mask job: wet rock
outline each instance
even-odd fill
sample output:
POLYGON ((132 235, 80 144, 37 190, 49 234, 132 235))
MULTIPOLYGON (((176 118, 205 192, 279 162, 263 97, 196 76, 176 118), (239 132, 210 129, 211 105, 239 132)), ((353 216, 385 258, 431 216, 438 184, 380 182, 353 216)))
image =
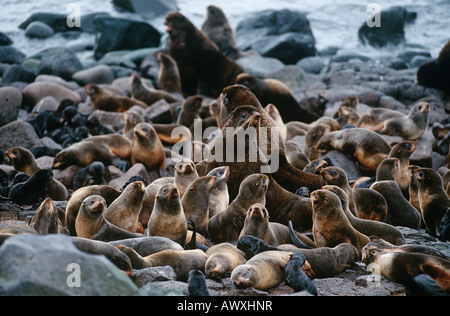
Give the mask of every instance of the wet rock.
POLYGON ((296 66, 304 70, 305 72, 315 74, 319 74, 328 62, 328 58, 322 57, 318 57, 315 56, 311 57, 307 57, 302 59, 298 62, 297 62, 296 66))
POLYGON ((36 76, 35 75, 35 74, 24 67, 20 65, 10 65, 12 66, 8 67, 1 78, 1 83, 3 84, 7 84, 15 82, 21 82, 30 83, 34 81, 36 76))
POLYGON ((22 93, 17 88, 9 87, 2 87, 0 90, 0 107, 2 113, 0 117, 0 126, 3 126, 17 119, 18 115, 22 102, 22 93))
POLYGON ((243 68, 245 72, 253 76, 261 77, 265 77, 269 74, 279 70, 285 67, 283 63, 277 59, 273 58, 265 57, 256 55, 250 56, 240 58, 235 61, 243 68))
POLYGON ((30 23, 27 27, 25 31, 25 35, 30 38, 47 38, 53 36, 55 32, 54 31, 50 26, 44 23, 39 21, 35 21, 35 22, 30 23))
POLYGON ((33 127, 28 123, 24 121, 16 120, 0 128, 0 150, 4 151, 12 147, 19 146, 27 148, 35 147, 36 146, 40 146, 41 142, 33 127))
POLYGON ((63 47, 56 48, 52 48, 45 51, 42 56, 41 62, 38 69, 38 74, 42 74, 53 75, 58 76, 65 80, 71 80, 74 73, 83 69, 83 66, 77 56, 72 52, 63 47))
POLYGON ((0 33, 0 46, 8 46, 13 44, 13 41, 5 34, 1 32, 0 33))
POLYGON ((178 10, 175 0, 113 0, 112 2, 116 10, 120 12, 128 12, 135 13, 144 17, 148 19, 153 18, 164 15, 167 13, 178 10))
POLYGON ((26 55, 13 47, 7 46, 0 46, 0 63, 15 64, 21 64, 25 61, 26 55))
POLYGON ((48 13, 42 12, 38 12, 33 14, 25 21, 19 25, 19 29, 26 30, 30 24, 37 21, 45 24, 49 26, 56 32, 64 32, 72 30, 68 27, 67 22, 67 15, 65 14, 48 13))

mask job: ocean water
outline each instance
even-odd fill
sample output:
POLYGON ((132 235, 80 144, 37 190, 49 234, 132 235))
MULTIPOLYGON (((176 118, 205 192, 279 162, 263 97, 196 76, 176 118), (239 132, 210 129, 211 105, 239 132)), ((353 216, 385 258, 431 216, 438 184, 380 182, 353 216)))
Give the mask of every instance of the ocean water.
MULTIPOLYGON (((234 28, 244 19, 251 14, 268 9, 291 9, 306 13, 310 21, 312 31, 316 40, 316 46, 319 50, 331 46, 337 46, 347 51, 358 52, 373 57, 396 54, 406 49, 410 49, 420 45, 429 50, 433 57, 437 57, 441 48, 450 38, 450 0, 374 0, 370 1, 352 0, 247 0, 177 0, 177 4, 181 12, 189 18, 196 26, 201 27, 206 15, 206 8, 210 3, 222 8, 234 28), (366 20, 370 13, 366 9, 370 2, 378 3, 382 10, 395 5, 405 6, 409 11, 414 11, 418 14, 415 22, 405 25, 406 44, 400 46, 381 49, 377 49, 363 45, 359 42, 357 34, 359 28, 366 20)), ((110 0, 0 0, 0 31, 9 35, 14 41, 14 46, 28 55, 34 54, 46 48, 63 45, 76 39, 63 34, 58 34, 48 39, 30 39, 17 27, 33 13, 38 12, 70 13, 67 9, 70 3, 80 4, 81 14, 100 12, 107 12, 114 16, 122 16, 145 20, 137 14, 123 14, 116 11, 110 0)), ((160 17, 146 22, 150 23, 162 32, 165 32, 164 17, 160 17)), ((89 38, 94 41, 93 35, 82 34, 80 39, 89 38)))

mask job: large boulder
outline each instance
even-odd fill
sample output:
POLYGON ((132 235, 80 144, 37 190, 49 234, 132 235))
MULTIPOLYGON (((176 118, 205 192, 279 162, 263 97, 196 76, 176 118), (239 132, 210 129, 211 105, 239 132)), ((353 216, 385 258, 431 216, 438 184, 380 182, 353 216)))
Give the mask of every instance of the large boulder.
POLYGON ((30 38, 46 38, 51 37, 55 33, 53 29, 48 25, 42 22, 38 21, 34 21, 29 25, 28 26, 25 31, 25 35, 30 38))
POLYGON ((112 2, 116 10, 120 12, 129 12, 138 14, 149 19, 154 18, 159 16, 163 16, 167 13, 177 10, 177 6, 175 0, 113 0, 112 2))
POLYGON ((0 128, 0 150, 5 151, 10 148, 18 146, 28 148, 39 146, 42 144, 35 130, 32 125, 25 121, 20 120, 16 120, 0 128))
POLYGON ((61 235, 54 235, 38 236, 26 234, 8 238, 0 249, 0 295, 51 296, 58 296, 62 295, 69 296, 123 296, 138 295, 138 289, 127 275, 104 256, 87 254, 77 249, 69 237, 61 235))
POLYGON ((9 36, 1 32, 0 33, 0 46, 8 46, 12 44, 13 44, 13 42, 9 37, 9 36))
POLYGON ((316 55, 315 40, 311 30, 309 21, 304 13, 285 9, 279 11, 269 10, 257 13, 254 16, 239 23, 236 29, 237 46, 240 51, 254 50, 263 56, 277 58, 285 64, 295 64, 301 59, 305 57, 316 55))
POLYGON ((83 70, 83 66, 77 56, 71 51, 63 47, 58 47, 49 49, 42 53, 41 63, 38 68, 38 74, 43 74, 54 75, 62 78, 66 80, 71 80, 73 74, 81 70, 83 70))
POLYGON ((417 13, 408 11, 403 7, 399 6, 395 6, 380 12, 380 19, 381 27, 376 26, 370 27, 367 22, 363 23, 358 32, 358 35, 361 42, 375 47, 382 47, 388 45, 397 45, 403 43, 405 40, 405 30, 404 32, 405 23, 415 20, 417 13))
POLYGON ((21 64, 25 61, 26 55, 13 47, 9 46, 0 46, 0 63, 13 64, 21 64))
POLYGON ((94 56, 97 60, 103 57, 107 52, 121 50, 134 50, 142 48, 157 47, 160 45, 161 36, 160 32, 151 25, 143 22, 126 19, 100 16, 95 19, 95 23, 97 35, 97 41, 94 49, 95 51, 94 56))

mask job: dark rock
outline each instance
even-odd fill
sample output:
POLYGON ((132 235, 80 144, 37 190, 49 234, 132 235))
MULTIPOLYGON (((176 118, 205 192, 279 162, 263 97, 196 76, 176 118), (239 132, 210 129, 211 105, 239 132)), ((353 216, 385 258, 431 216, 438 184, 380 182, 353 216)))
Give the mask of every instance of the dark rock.
POLYGON ((12 147, 19 146, 29 148, 41 145, 41 142, 32 125, 24 121, 16 120, 0 128, 0 150, 4 151, 12 147))
POLYGON ((68 27, 67 22, 67 14, 59 14, 51 13, 39 12, 33 14, 25 21, 19 25, 19 29, 26 30, 29 25, 34 22, 37 21, 44 23, 52 28, 56 32, 62 32, 73 31, 74 29, 68 27))
POLYGON ((399 6, 395 6, 381 12, 380 15, 381 27, 369 27, 365 21, 358 31, 358 35, 361 42, 376 47, 382 47, 390 44, 393 45, 397 45, 405 41, 405 36, 404 27, 406 22, 414 21, 416 13, 407 11, 404 7, 399 6))
POLYGON ((8 46, 0 46, 0 63, 15 64, 22 64, 26 57, 26 55, 18 50, 12 47, 8 46))
POLYGON ((8 46, 13 44, 13 41, 5 34, 1 32, 0 33, 0 46, 8 46))
POLYGON ((240 51, 254 50, 263 56, 276 58, 287 64, 295 64, 301 59, 305 57, 316 55, 315 41, 310 26, 309 21, 304 13, 287 10, 278 11, 270 10, 265 11, 255 14, 255 16, 240 22, 236 29, 237 46, 240 51))
POLYGON ((28 25, 28 26, 25 31, 25 35, 30 38, 47 38, 53 36, 55 32, 54 31, 50 26, 44 23, 39 21, 35 21, 28 25))
POLYGON ((97 42, 95 46, 95 58, 99 59, 104 56, 107 52, 126 49, 129 50, 152 47, 158 47, 160 44, 161 34, 151 25, 147 23, 119 18, 107 17, 97 17, 95 21, 97 37, 97 42))
POLYGON ((160 100, 147 108, 145 111, 145 113, 144 117, 145 121, 150 121, 155 124, 171 124, 175 120, 172 114, 172 106, 169 104, 164 100, 160 100))
POLYGON ((34 81, 36 77, 34 73, 19 65, 11 65, 3 74, 1 81, 2 84, 6 84, 14 82, 21 82, 30 83, 34 81))
POLYGON ((74 73, 83 69, 83 66, 77 56, 72 52, 62 47, 48 49, 43 52, 42 58, 38 70, 38 74, 43 74, 54 75, 62 78, 65 80, 71 80, 74 73))
POLYGON ((310 57, 307 57, 300 60, 296 65, 298 67, 304 70, 306 73, 319 74, 328 62, 328 58, 324 57, 319 57, 314 56, 310 57))
POLYGON ((176 4, 174 0, 113 0, 112 2, 116 10, 120 12, 129 12, 138 14, 145 17, 149 19, 164 15, 167 13, 178 10, 176 4))
POLYGON ((345 53, 347 54, 342 54, 336 55, 332 57, 330 62, 336 63, 337 62, 347 62, 354 59, 363 61, 364 62, 371 60, 371 58, 367 56, 362 55, 355 53, 345 53))
POLYGON ((21 91, 15 88, 11 87, 2 87, 0 90, 0 106, 2 114, 0 117, 0 126, 5 125, 17 119, 20 107, 21 107, 23 97, 21 91))
POLYGON ((239 58, 236 62, 243 68, 245 72, 253 76, 260 77, 266 77, 267 74, 283 69, 286 66, 279 60, 274 58, 264 57, 256 55, 257 56, 250 56, 239 58))

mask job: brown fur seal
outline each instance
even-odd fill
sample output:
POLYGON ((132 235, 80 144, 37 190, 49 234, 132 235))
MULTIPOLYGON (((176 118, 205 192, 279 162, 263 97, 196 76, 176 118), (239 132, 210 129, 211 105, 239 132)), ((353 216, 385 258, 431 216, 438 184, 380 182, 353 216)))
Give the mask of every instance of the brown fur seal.
POLYGON ((204 271, 205 265, 207 258, 206 253, 201 250, 164 250, 154 254, 144 257, 140 256, 136 251, 123 245, 116 246, 129 257, 132 264, 133 269, 138 269, 136 270, 152 267, 169 265, 174 269, 176 276, 176 280, 181 281, 187 281, 189 272, 192 270, 197 270, 204 271))
POLYGON ((245 254, 235 246, 229 243, 222 243, 215 245, 207 250, 206 253, 208 257, 205 266, 205 272, 207 277, 213 279, 223 279, 230 273, 238 266, 246 263, 245 254))
POLYGON ((305 172, 320 175, 322 170, 327 167, 328 167, 328 162, 324 160, 317 159, 312 161, 302 170, 305 172))
POLYGON ((144 184, 139 180, 128 185, 119 197, 112 202, 107 208, 104 214, 105 219, 114 225, 130 232, 143 234, 144 230, 142 226, 139 222, 139 216, 142 206, 145 189, 144 184))
POLYGON ((158 76, 157 80, 159 88, 166 91, 171 93, 175 93, 181 96, 183 95, 181 84, 181 79, 179 71, 176 62, 170 55, 162 53, 158 53, 157 58, 160 64, 160 68, 158 72, 158 76))
POLYGON ((209 197, 209 216, 210 218, 224 211, 228 208, 229 204, 229 198, 227 182, 231 169, 227 166, 221 167, 214 169, 208 173, 208 176, 212 176, 216 177, 216 182, 214 187, 209 197))
POLYGON ((404 197, 398 185, 395 181, 386 180, 377 182, 371 185, 370 189, 379 192, 385 199, 388 207, 388 211, 384 220, 385 222, 394 226, 402 226, 417 229, 419 228, 421 220, 421 215, 404 197))
MULTIPOLYGON (((31 176, 36 172, 41 169, 38 165, 33 154, 27 149, 22 147, 15 147, 8 149, 5 153, 12 162, 14 166, 14 169, 25 173, 31 176)), ((68 196, 68 192, 66 187, 60 182, 56 179, 52 178, 48 185, 47 190, 49 197, 56 201, 65 201, 68 196)))
POLYGON ((160 236, 168 238, 178 243, 183 246, 186 244, 187 231, 188 227, 186 222, 186 218, 181 203, 177 187, 172 184, 166 184, 159 190, 155 200, 155 204, 148 223, 148 236, 160 236))
POLYGON ((389 154, 389 159, 394 157, 399 159, 399 166, 398 171, 395 176, 395 180, 399 185, 402 191, 405 198, 409 199, 409 187, 411 180, 409 171, 410 159, 411 155, 415 152, 416 148, 416 142, 412 141, 404 141, 396 144, 392 146, 391 152, 389 154))
POLYGON ((51 198, 46 198, 40 206, 30 222, 29 226, 35 229, 40 235, 53 234, 64 234, 69 235, 68 231, 65 224, 65 215, 64 211, 57 208, 53 202, 51 198))
POLYGON ((444 190, 442 177, 440 176, 438 172, 430 168, 417 168, 414 172, 418 180, 419 186, 418 192, 420 204, 420 210, 428 233, 434 237, 438 237, 440 234, 440 229, 439 229, 442 218, 450 207, 450 199, 444 190))
POLYGON ((91 195, 82 202, 80 209, 75 222, 76 231, 78 237, 82 237, 90 239, 108 242, 111 241, 123 239, 139 237, 143 237, 143 234, 132 233, 116 226, 108 222, 104 217, 103 213, 106 208, 106 203, 103 197, 96 195, 91 195))
POLYGON ((209 110, 210 108, 210 113, 213 118, 215 118, 217 127, 221 129, 222 129, 226 122, 227 118, 227 111, 223 104, 221 102, 213 101, 210 105, 209 110))
POLYGON ((167 15, 165 23, 168 27, 167 29, 170 39, 169 53, 177 63, 180 72, 183 91, 185 96, 190 96, 198 93, 215 98, 219 96, 223 88, 233 83, 237 75, 243 72, 243 69, 231 59, 222 54, 216 44, 201 31, 196 28, 185 16, 178 12, 172 12, 167 15))
POLYGON ((292 252, 276 251, 266 251, 253 257, 244 264, 237 267, 232 271, 231 279, 234 285, 238 288, 247 288, 252 287, 258 290, 265 291, 279 284, 285 280, 284 267, 289 260, 292 252))
POLYGON ((317 144, 320 139, 326 134, 330 132, 331 132, 331 130, 330 126, 321 124, 317 124, 309 129, 305 137, 304 151, 309 160, 315 160, 319 158, 320 154, 317 150, 317 144))
POLYGON ((369 130, 358 128, 351 129, 347 129, 331 132, 323 136, 319 141, 317 145, 317 150, 321 153, 325 153, 332 150, 338 150, 352 157, 366 170, 369 175, 374 175, 378 166, 383 160, 387 158, 391 150, 390 146, 381 136, 374 132, 369 130))
POLYGON ((156 196, 161 188, 162 187, 167 184, 174 184, 173 178, 168 177, 164 177, 158 179, 154 181, 146 187, 146 192, 143 199, 143 204, 139 218, 139 222, 145 227, 147 227, 148 222, 154 207, 155 200, 156 196))
POLYGON ((187 159, 183 159, 183 160, 179 162, 175 165, 174 172, 174 182, 178 189, 181 198, 182 198, 188 186, 197 179, 200 177, 196 169, 195 165, 192 160, 187 159))
POLYGON ((311 193, 311 197, 313 206, 313 234, 315 243, 317 247, 334 247, 342 243, 349 243, 355 246, 360 251, 364 246, 370 242, 370 238, 356 230, 351 224, 346 215, 342 207, 342 204, 338 196, 332 192, 325 190, 317 190, 311 193))
POLYGON ((423 63, 419 68, 417 72, 417 79, 419 84, 425 87, 438 89, 443 91, 450 92, 450 86, 448 76, 450 68, 450 41, 448 41, 441 50, 439 55, 437 59, 427 62, 423 63))
POLYGON ((83 201, 88 197, 92 195, 99 195, 103 197, 109 206, 114 200, 120 196, 122 192, 110 186, 106 185, 95 185, 81 188, 75 191, 70 198, 67 204, 65 216, 65 221, 68 228, 71 236, 77 236, 76 232, 75 223, 80 207, 83 201))
POLYGON ((419 184, 418 180, 414 171, 420 167, 415 165, 411 165, 408 169, 409 169, 410 178, 411 178, 409 189, 409 201, 412 206, 417 210, 420 212, 421 208, 420 207, 420 203, 418 191, 419 189, 419 184))
POLYGON ((177 124, 183 125, 189 128, 194 124, 195 119, 200 119, 199 111, 202 105, 203 100, 203 96, 196 95, 194 96, 188 97, 184 102, 180 113, 178 117, 177 124))
POLYGON ((132 86, 131 84, 133 98, 134 98, 147 105, 150 106, 160 100, 164 100, 170 103, 180 102, 179 98, 164 90, 158 90, 148 86, 135 72, 132 76, 132 86))
MULTIPOLYGON (((269 78, 267 79, 260 79, 243 72, 242 74, 238 75, 235 83, 241 85, 245 86, 252 91, 261 103, 263 107, 267 106, 269 104, 273 104, 277 107, 284 122, 298 121, 308 123, 310 123, 318 119, 320 115, 312 113, 301 107, 288 88, 285 84, 278 80, 269 78)), ((253 105, 250 103, 245 103, 241 105, 248 104, 253 105)))
POLYGON ((334 193, 338 196, 341 201, 343 209, 352 226, 361 233, 369 237, 374 235, 379 237, 395 245, 402 245, 406 243, 406 241, 402 233, 398 229, 393 226, 383 222, 370 220, 361 219, 354 216, 350 211, 348 207, 348 197, 344 190, 343 190, 337 186, 327 186, 329 185, 323 187, 324 191, 325 189, 334 193))
POLYGON ((364 219, 382 221, 385 219, 388 209, 388 207, 384 198, 380 193, 366 188, 360 188, 354 189, 350 187, 345 171, 341 168, 332 166, 322 169, 321 174, 326 181, 328 185, 335 185, 343 189, 349 198, 349 209, 355 216, 364 219))
POLYGON ((419 253, 387 252, 377 248, 368 246, 362 250, 362 260, 366 265, 374 264, 379 273, 394 282, 406 285, 415 295, 437 295, 444 296, 450 294, 450 261, 435 257, 419 253))
POLYGON ((186 218, 194 218, 197 226, 197 231, 201 234, 207 236, 209 219, 209 197, 216 184, 216 177, 212 176, 204 176, 206 177, 201 177, 195 180, 187 187, 186 191, 181 200, 181 202, 186 218))
POLYGON ((226 56, 232 59, 237 59, 239 56, 239 52, 236 46, 236 41, 235 34, 226 17, 221 8, 210 4, 207 8, 207 16, 202 26, 202 30, 218 47, 221 52, 226 56))
POLYGON ((97 110, 101 110, 111 112, 125 112, 135 105, 145 109, 149 106, 140 100, 123 96, 117 95, 111 92, 96 85, 91 84, 84 87, 87 93, 90 97, 93 107, 97 110))
POLYGON ((265 108, 266 111, 269 115, 272 118, 279 128, 281 137, 286 141, 287 137, 287 128, 282 118, 278 109, 275 105, 271 104, 268 104, 265 108))
POLYGON ((165 154, 163 145, 156 131, 152 125, 148 123, 139 123, 134 129, 134 134, 133 139, 131 143, 131 162, 133 165, 137 163, 142 163, 147 170, 157 169, 159 168, 165 170, 165 154))
POLYGON ((242 228, 247 211, 255 203, 265 204, 266 200, 266 193, 268 188, 269 180, 267 176, 262 174, 255 174, 247 177, 241 184, 238 196, 234 199, 226 210, 212 217, 209 222, 208 227, 209 236, 213 242, 222 242, 238 240, 240 232, 242 228))
POLYGON ((377 169, 376 175, 375 177, 375 181, 379 181, 390 180, 396 181, 397 177, 399 180, 400 174, 400 160, 397 158, 387 158, 381 162, 377 169))
MULTIPOLYGON (((282 244, 287 244, 292 243, 289 228, 282 224, 274 222, 269 222, 269 214, 266 208, 261 204, 254 204, 249 209, 244 222, 244 226, 240 234, 239 238, 248 235, 256 237, 271 245, 276 247, 282 244)), ((294 232, 304 245, 310 248, 315 248, 315 245, 313 241, 300 233, 294 232)))

